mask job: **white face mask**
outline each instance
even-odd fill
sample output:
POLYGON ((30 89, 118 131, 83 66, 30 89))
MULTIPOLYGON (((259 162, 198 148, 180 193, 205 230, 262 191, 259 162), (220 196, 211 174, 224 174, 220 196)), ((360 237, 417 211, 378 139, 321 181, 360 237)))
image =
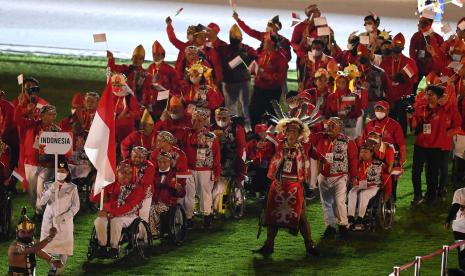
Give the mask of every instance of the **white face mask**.
POLYGON ((294 103, 290 104, 289 103, 289 108, 292 109, 294 109, 298 107, 298 104, 294 103))
POLYGON ((182 114, 170 113, 169 114, 171 118, 171 119, 176 120, 180 119, 182 116, 182 114))
POLYGON ((190 81, 194 84, 199 84, 201 79, 200 77, 190 77, 190 81))
POLYGON ((453 54, 452 56, 452 60, 455 61, 460 61, 462 56, 458 54, 453 54))
POLYGON ((68 173, 64 173, 58 172, 56 176, 58 182, 59 181, 64 181, 68 175, 68 173))
POLYGON ((366 31, 370 33, 371 32, 373 32, 374 28, 374 26, 370 24, 369 24, 365 25, 365 27, 366 31))
POLYGON ((347 49, 350 50, 354 49, 353 48, 353 44, 349 43, 347 45, 347 49))
POLYGON ((163 63, 163 61, 165 60, 161 59, 158 61, 154 61, 154 63, 158 66, 163 63))
POLYGON ((218 126, 222 128, 225 128, 228 124, 228 122, 226 121, 220 120, 216 120, 218 126))
POLYGON ((161 173, 166 172, 167 172, 171 169, 170 168, 169 166, 166 170, 163 170, 159 169, 159 172, 163 172, 161 173))
POLYGON ((386 117, 386 113, 382 112, 377 112, 379 111, 375 112, 375 115, 377 119, 381 120, 385 118, 386 117))
POLYGON ((71 114, 74 114, 76 111, 76 109, 74 108, 71 109, 71 114))

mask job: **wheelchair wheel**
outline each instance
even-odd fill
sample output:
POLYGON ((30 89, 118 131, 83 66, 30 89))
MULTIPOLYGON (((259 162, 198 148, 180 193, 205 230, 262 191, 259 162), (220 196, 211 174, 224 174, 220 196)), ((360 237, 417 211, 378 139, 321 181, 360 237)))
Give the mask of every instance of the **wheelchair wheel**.
POLYGON ((383 207, 380 211, 380 218, 382 218, 382 221, 380 221, 380 225, 383 229, 387 230, 393 227, 394 220, 396 209, 396 207, 392 197, 391 197, 388 202, 384 202, 382 203, 383 207))
POLYGON ((149 256, 149 251, 152 245, 153 241, 153 237, 152 237, 148 223, 143 220, 139 218, 136 218, 130 227, 129 232, 129 241, 128 239, 129 244, 126 248, 127 254, 129 250, 137 254, 142 260, 147 260, 149 256))
POLYGON ((187 230, 186 227, 186 218, 185 213, 182 207, 179 204, 169 210, 169 233, 168 233, 171 240, 175 245, 180 245, 184 242, 186 235, 187 230))
POLYGON ((93 227, 90 240, 89 243, 88 249, 87 256, 88 261, 90 261, 96 257, 96 253, 98 249, 99 246, 97 236, 95 227, 93 227))
POLYGON ((235 185, 235 181, 231 181, 230 183, 230 187, 228 203, 229 210, 231 214, 231 216, 235 219, 240 219, 244 215, 245 205, 245 192, 244 187, 237 187, 237 185, 235 185))

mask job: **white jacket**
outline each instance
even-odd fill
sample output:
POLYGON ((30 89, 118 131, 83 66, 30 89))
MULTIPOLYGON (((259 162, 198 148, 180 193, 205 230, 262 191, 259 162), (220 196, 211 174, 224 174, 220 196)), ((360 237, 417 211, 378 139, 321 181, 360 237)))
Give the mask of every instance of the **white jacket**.
POLYGON ((45 238, 49 235, 49 231, 52 226, 56 227, 58 231, 54 238, 43 250, 48 253, 55 254, 60 254, 73 255, 74 243, 74 239, 73 235, 74 227, 73 218, 79 210, 80 204, 77 187, 72 183, 68 183, 64 182, 58 193, 58 205, 56 201, 56 191, 58 187, 57 183, 51 184, 49 188, 44 192, 39 205, 46 205, 41 228, 41 240, 45 238), (54 216, 55 218, 57 225, 54 224, 54 216))

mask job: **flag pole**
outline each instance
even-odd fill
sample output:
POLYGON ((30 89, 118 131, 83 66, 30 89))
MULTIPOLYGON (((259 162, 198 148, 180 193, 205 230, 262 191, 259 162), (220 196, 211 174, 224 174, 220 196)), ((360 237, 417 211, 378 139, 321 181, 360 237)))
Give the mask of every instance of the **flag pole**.
POLYGON ((100 194, 100 211, 104 210, 103 209, 104 199, 104 187, 102 187, 100 194))

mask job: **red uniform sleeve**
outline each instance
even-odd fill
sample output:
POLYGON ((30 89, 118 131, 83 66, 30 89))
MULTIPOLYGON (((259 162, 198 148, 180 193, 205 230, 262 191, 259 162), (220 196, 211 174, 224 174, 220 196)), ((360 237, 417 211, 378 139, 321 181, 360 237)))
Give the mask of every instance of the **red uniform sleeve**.
POLYGON ((399 148, 399 155, 400 163, 402 166, 405 162, 406 158, 406 150, 405 139, 402 128, 401 128, 399 124, 396 124, 396 126, 393 132, 393 137, 395 145, 397 145, 399 148))
POLYGON ((173 26, 170 24, 168 24, 166 29, 169 41, 179 50, 184 52, 184 48, 188 45, 186 44, 188 43, 180 41, 176 36, 173 26))
POLYGON ((129 66, 125 65, 117 65, 114 58, 110 58, 109 57, 107 66, 109 67, 112 72, 119 73, 124 73, 128 71, 129 70, 129 66))
POLYGON ((260 32, 249 27, 245 22, 238 18, 237 21, 238 24, 241 29, 248 35, 260 41, 262 41, 264 37, 265 32, 260 32))
POLYGON ((138 138, 140 138, 140 137, 137 130, 126 137, 121 143, 121 155, 123 159, 123 160, 128 158, 130 156, 130 152, 132 148, 136 143, 138 138))
POLYGON ((224 98, 218 90, 212 87, 208 93, 207 95, 208 103, 208 107, 210 110, 214 110, 218 108, 223 104, 224 98))
POLYGON ((356 145, 354 141, 350 140, 348 144, 348 152, 349 176, 352 177, 357 177, 358 173, 358 150, 356 145))

